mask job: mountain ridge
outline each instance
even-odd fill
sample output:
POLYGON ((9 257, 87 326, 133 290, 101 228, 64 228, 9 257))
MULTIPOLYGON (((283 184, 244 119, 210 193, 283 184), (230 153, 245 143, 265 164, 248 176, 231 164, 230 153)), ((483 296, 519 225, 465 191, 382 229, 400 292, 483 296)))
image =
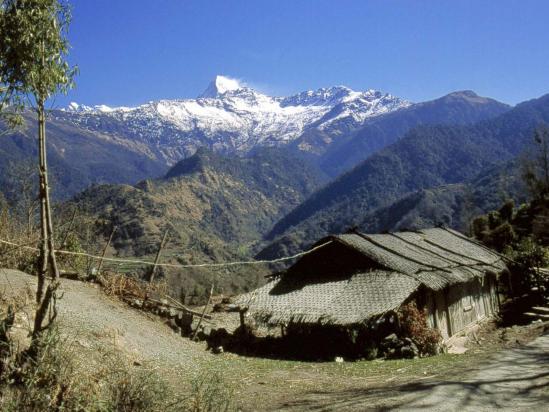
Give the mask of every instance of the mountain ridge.
POLYGON ((134 107, 110 107, 102 105, 91 107, 73 103, 66 109, 54 113, 56 117, 84 128, 114 134, 122 131, 133 140, 148 144, 159 159, 170 165, 182 158, 191 155, 199 146, 206 146, 223 153, 245 153, 258 146, 277 146, 284 145, 297 138, 307 129, 314 128, 337 134, 338 124, 345 123, 347 129, 359 126, 367 119, 409 106, 410 102, 388 94, 371 90, 357 92, 343 86, 337 86, 299 93, 288 97, 270 97, 232 79, 218 75, 198 99, 157 100, 134 107))
POLYGON ((469 90, 453 92, 433 100, 417 103, 397 111, 372 119, 364 125, 342 139, 320 158, 319 164, 329 175, 335 176, 349 170, 369 156, 402 138, 410 130, 421 125, 468 125, 500 115, 511 109, 510 106, 490 98, 482 97, 469 90))
MULTIPOLYGON (((444 185, 462 183, 474 177, 479 171, 510 159, 519 154, 533 138, 533 131, 540 123, 549 122, 549 95, 545 95, 517 107, 497 117, 467 126, 422 126, 411 130, 401 139, 373 155, 350 171, 342 175, 315 193, 277 223, 266 238, 282 244, 278 251, 289 253, 307 246, 315 239, 327 234, 340 232, 358 224, 363 217, 377 209, 387 207, 412 192, 444 185)), ((277 247, 271 245, 266 249, 276 251, 277 247)))

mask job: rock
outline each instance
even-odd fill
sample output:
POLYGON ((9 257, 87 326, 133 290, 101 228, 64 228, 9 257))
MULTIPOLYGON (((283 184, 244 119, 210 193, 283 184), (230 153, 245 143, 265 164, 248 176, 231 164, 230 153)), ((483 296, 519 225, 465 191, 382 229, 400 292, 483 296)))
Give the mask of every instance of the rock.
POLYGON ((411 341, 410 345, 409 345, 411 349, 417 357, 419 354, 419 349, 416 344, 412 341, 411 341))
POLYGON ((409 345, 405 345, 400 349, 400 353, 401 357, 409 359, 412 359, 418 355, 418 351, 416 346, 415 351, 411 344, 409 345))
POLYGON ((467 338, 465 337, 459 337, 454 339, 453 338, 451 345, 448 349, 448 353, 453 354, 461 354, 465 353, 468 349, 465 346, 467 342, 467 338))
POLYGON ((170 313, 170 310, 165 306, 161 306, 159 309, 159 315, 163 317, 168 317, 170 313))
POLYGON ((395 344, 395 345, 397 344, 399 340, 396 334, 394 333, 392 333, 384 338, 383 341, 384 344, 389 344, 387 345, 395 344))
POLYGON ((180 328, 174 318, 167 320, 166 323, 172 330, 173 330, 178 333, 181 333, 181 328, 180 328))
POLYGON ((211 336, 212 330, 213 329, 209 326, 202 326, 202 333, 206 338, 207 339, 211 336))
POLYGON ((402 340, 405 346, 406 345, 414 345, 413 341, 410 338, 406 337, 402 340))

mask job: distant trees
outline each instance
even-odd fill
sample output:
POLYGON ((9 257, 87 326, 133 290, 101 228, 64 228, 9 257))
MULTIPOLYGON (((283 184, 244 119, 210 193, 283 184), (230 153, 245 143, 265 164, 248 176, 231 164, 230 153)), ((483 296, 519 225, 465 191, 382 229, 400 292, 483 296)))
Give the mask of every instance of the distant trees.
POLYGON ((523 177, 534 200, 537 200, 549 198, 549 127, 546 125, 542 125, 535 131, 533 144, 522 161, 523 177))
POLYGON ((70 8, 66 2, 57 0, 0 0, 0 107, 4 118, 13 126, 22 125, 22 111, 28 107, 37 113, 38 125, 39 189, 41 238, 37 291, 36 298, 38 306, 35 317, 33 337, 38 337, 44 328, 44 321, 48 313, 53 314, 50 322, 55 316, 56 291, 59 283, 59 274, 55 252, 52 215, 50 202, 46 142, 46 101, 56 94, 67 92, 72 86, 76 68, 70 66, 66 60, 69 46, 66 36, 70 20, 70 8), (47 272, 51 273, 51 282, 46 286, 47 272))
POLYGON ((549 246, 549 127, 543 124, 534 131, 532 145, 525 150, 521 160, 522 178, 529 192, 530 201, 516 209, 513 201, 507 200, 500 209, 474 219, 472 223, 473 234, 487 245, 501 251, 513 243, 517 243, 527 237, 531 237, 538 243, 549 246))
POLYGON ((545 294, 549 293, 549 280, 541 275, 539 268, 549 264, 549 205, 549 128, 544 125, 535 130, 533 143, 523 155, 521 164, 523 180, 527 187, 530 195, 530 201, 515 208, 514 202, 510 200, 504 203, 500 209, 478 217, 473 220, 472 225, 474 236, 485 244, 504 253, 510 258, 508 263, 512 275, 513 293, 518 294, 529 292, 535 286, 540 293, 545 294))
POLYGON ((26 159, 21 161, 12 161, 8 163, 7 178, 9 183, 4 190, 8 201, 14 213, 23 226, 27 237, 30 238, 35 231, 36 217, 40 205, 38 193, 38 174, 34 162, 30 159, 26 159))

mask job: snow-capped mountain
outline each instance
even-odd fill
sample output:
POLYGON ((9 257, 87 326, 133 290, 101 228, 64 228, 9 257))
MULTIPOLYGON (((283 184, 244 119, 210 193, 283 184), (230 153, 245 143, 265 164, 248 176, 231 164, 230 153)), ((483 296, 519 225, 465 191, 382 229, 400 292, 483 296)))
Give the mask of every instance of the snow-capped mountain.
POLYGON ((245 153, 258 146, 274 146, 287 144, 297 139, 306 132, 313 130, 329 136, 324 143, 329 144, 339 135, 361 125, 370 118, 409 106, 409 102, 391 95, 372 90, 357 92, 343 86, 338 86, 303 92, 290 97, 272 97, 261 93, 232 78, 217 76, 197 99, 153 101, 136 107, 85 106, 73 103, 56 115, 88 129, 145 144, 151 152, 170 164, 193 153, 197 147, 206 146, 218 151, 228 153, 245 153))

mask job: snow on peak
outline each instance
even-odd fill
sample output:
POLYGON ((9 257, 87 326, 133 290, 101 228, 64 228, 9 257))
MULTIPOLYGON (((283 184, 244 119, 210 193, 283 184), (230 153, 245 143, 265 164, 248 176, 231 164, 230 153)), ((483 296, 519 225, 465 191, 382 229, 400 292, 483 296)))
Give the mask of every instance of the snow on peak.
POLYGON ((100 105, 91 107, 72 103, 63 111, 72 113, 71 121, 90 128, 99 127, 103 123, 93 120, 101 117, 114 119, 124 125, 124 133, 148 144, 154 140, 168 162, 174 162, 189 153, 194 152, 193 148, 205 145, 219 151, 244 153, 260 145, 271 146, 285 145, 298 138, 307 130, 319 130, 325 135, 338 136, 362 125, 367 119, 409 106, 410 102, 374 90, 356 91, 344 86, 336 86, 307 91, 286 97, 273 97, 257 92, 238 80, 224 76, 216 76, 204 93, 197 99, 162 100, 154 101, 132 108, 100 105))
POLYGON ((75 113, 97 113, 95 112, 104 113, 108 113, 117 111, 120 112, 128 112, 134 110, 134 108, 121 106, 122 107, 111 107, 103 104, 101 105, 89 106, 81 104, 74 102, 70 102, 66 108, 60 109, 63 111, 75 113))
POLYGON ((65 111, 79 113, 88 112, 93 111, 93 108, 85 105, 82 105, 76 102, 70 102, 68 106, 60 110, 65 111))
POLYGON ((198 97, 203 98, 214 98, 227 92, 232 91, 239 90, 245 88, 245 86, 239 80, 225 76, 221 75, 217 75, 215 79, 211 82, 206 90, 198 97))

